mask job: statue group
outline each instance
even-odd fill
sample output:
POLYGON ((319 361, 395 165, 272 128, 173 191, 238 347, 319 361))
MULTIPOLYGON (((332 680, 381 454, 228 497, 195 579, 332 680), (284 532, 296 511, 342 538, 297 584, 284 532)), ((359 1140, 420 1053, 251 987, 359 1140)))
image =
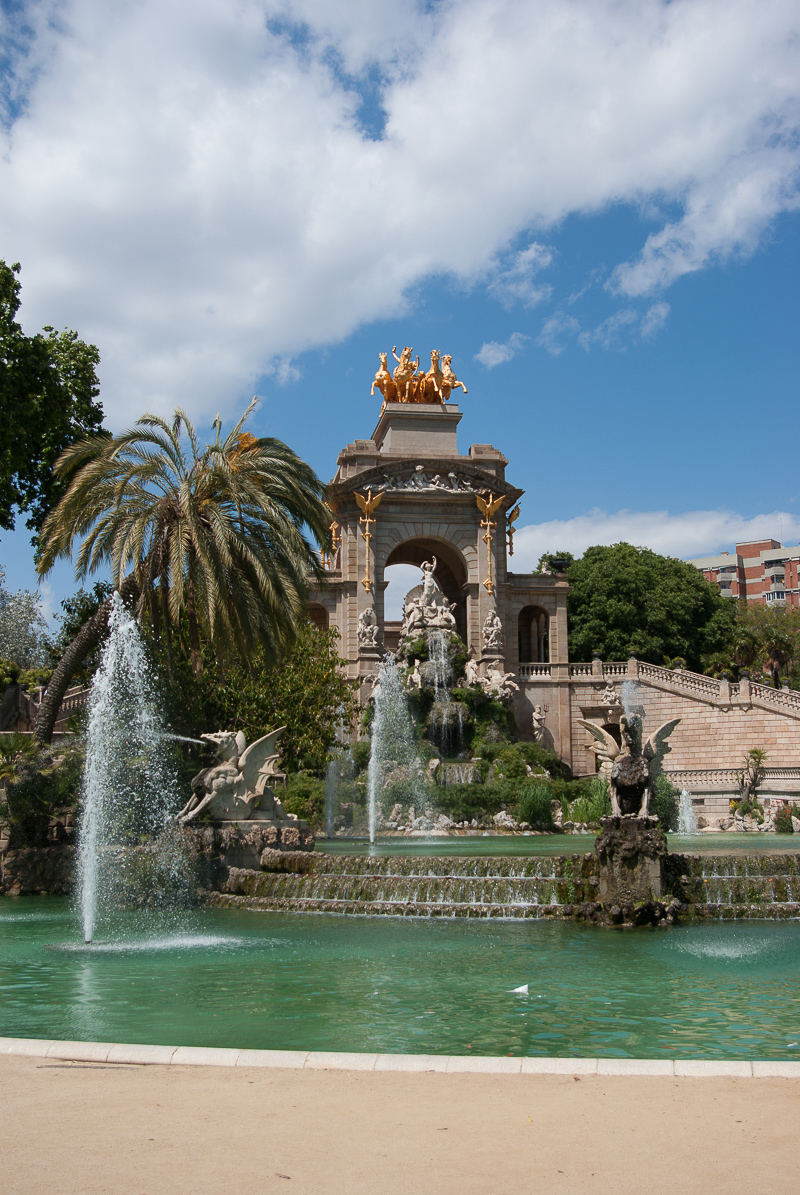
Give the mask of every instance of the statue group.
POLYGON ((408 345, 397 355, 397 346, 393 346, 392 353, 397 364, 392 374, 388 367, 388 353, 379 353, 380 367, 375 375, 371 391, 373 396, 376 389, 381 392, 384 402, 416 403, 427 404, 446 402, 453 391, 459 388, 466 394, 466 386, 456 376, 452 368, 452 357, 448 354, 440 358, 439 350, 431 350, 431 367, 427 373, 419 369, 420 359, 413 360, 413 349, 408 345))
POLYGON ((429 561, 423 561, 420 566, 423 575, 422 590, 414 597, 407 595, 403 608, 403 623, 401 635, 403 639, 414 638, 428 630, 443 630, 456 633, 456 620, 454 614, 456 603, 449 602, 442 593, 435 580, 436 558, 434 557, 429 561))

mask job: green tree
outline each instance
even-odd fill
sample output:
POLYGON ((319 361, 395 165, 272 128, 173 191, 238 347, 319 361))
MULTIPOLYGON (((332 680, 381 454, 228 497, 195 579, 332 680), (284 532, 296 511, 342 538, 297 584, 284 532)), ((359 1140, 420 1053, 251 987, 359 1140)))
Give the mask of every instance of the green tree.
POLYGON ((0 409, 4 413, 0 425, 0 527, 9 530, 15 527, 15 508, 28 514, 27 526, 38 532, 47 514, 64 491, 63 481, 53 475, 53 467, 63 450, 76 440, 100 430, 104 412, 96 400, 100 389, 95 371, 100 359, 96 347, 82 342, 74 331, 57 332, 50 326, 33 336, 26 336, 16 318, 20 303, 19 265, 0 262, 0 409))
MULTIPOLYGON (((170 423, 154 415, 144 415, 130 430, 116 436, 97 435, 69 447, 57 462, 56 473, 69 484, 63 498, 45 521, 41 535, 40 575, 45 576, 59 557, 70 555, 79 540, 75 573, 79 580, 106 563, 123 598, 134 603, 138 619, 149 626, 155 642, 164 644, 168 672, 173 675, 177 651, 189 657, 196 676, 202 672, 204 639, 221 662, 228 658, 252 659, 259 651, 267 664, 285 657, 303 623, 310 579, 323 577, 318 556, 303 531, 307 526, 318 546, 328 546, 330 513, 323 501, 324 487, 311 468, 278 439, 255 437, 242 428, 256 401, 223 440, 218 417, 215 442, 201 448, 191 422, 179 409, 170 423)), ((70 680, 100 640, 109 620, 110 598, 84 626, 59 660, 43 702, 35 734, 48 742, 61 700, 70 680)))
POLYGON ((575 661, 589 661, 593 651, 599 651, 605 660, 624 659, 631 653, 648 662, 662 664, 666 658, 684 657, 690 670, 701 670, 701 656, 718 650, 727 644, 735 616, 731 601, 722 597, 694 566, 623 542, 615 545, 591 547, 567 571, 572 590, 568 598, 570 658, 575 661))
POLYGON ((536 573, 540 574, 546 572, 553 573, 568 570, 574 562, 575 558, 571 552, 556 552, 543 553, 537 564, 536 573))
MULTIPOLYGON (((94 584, 90 590, 82 588, 60 602, 63 614, 59 616, 60 627, 57 635, 48 645, 47 650, 51 668, 55 668, 65 651, 81 631, 113 593, 113 587, 110 583, 101 581, 94 584)), ((84 686, 88 684, 99 666, 102 646, 105 636, 103 636, 97 648, 84 660, 83 664, 75 673, 73 679, 84 686)))
POLYGON ((322 775, 341 724, 349 728, 358 712, 357 687, 346 678, 338 648, 338 631, 323 631, 305 620, 287 657, 277 666, 259 650, 247 664, 232 658, 220 671, 210 666, 195 675, 188 660, 179 661, 171 688, 173 720, 192 736, 213 729, 242 729, 250 742, 281 725, 288 727, 280 743, 281 765, 292 772, 303 770, 322 775))
POLYGON ((44 665, 48 652, 48 629, 39 595, 25 590, 11 592, 4 586, 5 572, 0 565, 0 658, 16 663, 21 671, 35 669, 44 665))

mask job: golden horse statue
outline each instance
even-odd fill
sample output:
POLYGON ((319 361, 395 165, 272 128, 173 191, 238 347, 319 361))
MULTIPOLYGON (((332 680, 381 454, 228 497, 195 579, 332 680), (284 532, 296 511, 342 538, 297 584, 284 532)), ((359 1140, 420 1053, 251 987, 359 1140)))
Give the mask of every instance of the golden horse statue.
POLYGON ((397 364, 392 375, 388 367, 388 353, 379 352, 380 366, 374 377, 371 392, 372 396, 379 389, 385 403, 390 402, 425 404, 445 403, 453 391, 460 388, 467 394, 467 388, 456 376, 452 368, 452 358, 449 354, 441 357, 439 350, 431 350, 431 367, 427 373, 419 372, 420 358, 414 359, 412 346, 405 346, 398 357, 397 346, 393 346, 392 353, 397 364))

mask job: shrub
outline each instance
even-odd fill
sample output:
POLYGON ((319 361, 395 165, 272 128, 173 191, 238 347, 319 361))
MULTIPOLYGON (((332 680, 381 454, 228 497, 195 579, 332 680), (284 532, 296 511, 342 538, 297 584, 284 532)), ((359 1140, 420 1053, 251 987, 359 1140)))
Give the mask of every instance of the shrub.
POLYGON ((586 824, 599 822, 600 818, 611 814, 611 804, 608 783, 596 775, 589 780, 580 796, 569 805, 569 817, 573 822, 586 824))
POLYGON ((676 830, 678 825, 679 791, 667 778, 662 772, 657 776, 652 785, 651 794, 651 813, 657 816, 664 830, 676 830))
POLYGON ((794 833, 792 822, 792 808, 787 805, 782 805, 777 812, 775 818, 775 828, 777 833, 794 833))
POLYGON ((371 742, 362 740, 351 744, 350 751, 357 775, 368 767, 371 751, 371 742))
POLYGON ((321 825, 324 814, 324 782, 308 772, 303 771, 289 774, 285 794, 280 798, 285 811, 304 819, 314 828, 321 825))
POLYGON ((79 792, 83 759, 80 750, 73 746, 59 749, 62 753, 56 763, 47 753, 40 754, 31 736, 14 734, 0 736, 0 781, 4 785, 0 792, 0 825, 7 829, 13 846, 42 846, 46 844, 48 823, 55 813, 76 804, 79 792))
POLYGON ((548 826, 552 824, 551 802, 554 798, 553 789, 545 782, 531 782, 522 789, 518 799, 517 820, 530 823, 548 826))

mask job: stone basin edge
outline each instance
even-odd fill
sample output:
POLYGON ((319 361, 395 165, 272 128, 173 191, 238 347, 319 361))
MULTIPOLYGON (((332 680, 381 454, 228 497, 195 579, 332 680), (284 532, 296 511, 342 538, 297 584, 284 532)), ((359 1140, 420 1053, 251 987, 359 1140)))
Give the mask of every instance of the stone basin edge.
POLYGON ((454 1073, 628 1076, 705 1078, 775 1078, 800 1079, 800 1060, 763 1060, 647 1059, 531 1057, 361 1053, 248 1049, 66 1041, 0 1037, 0 1055, 29 1056, 63 1061, 149 1065, 177 1065, 389 1072, 425 1072, 454 1073))

